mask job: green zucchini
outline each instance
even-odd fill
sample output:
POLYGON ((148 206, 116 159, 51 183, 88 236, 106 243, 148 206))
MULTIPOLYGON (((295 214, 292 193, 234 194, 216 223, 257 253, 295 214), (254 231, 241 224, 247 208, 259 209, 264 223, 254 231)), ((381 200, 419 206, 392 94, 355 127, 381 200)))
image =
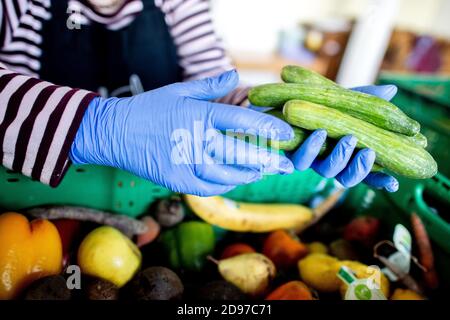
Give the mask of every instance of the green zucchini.
MULTIPOLYGON (((292 151, 297 149, 308 137, 310 133, 308 133, 304 130, 295 126, 291 126, 294 132, 294 138, 290 140, 282 141, 272 140, 268 140, 268 146, 277 149, 285 151, 292 151)), ((266 113, 276 117, 284 121, 286 121, 281 110, 277 109, 273 109, 266 112, 266 113)), ((320 154, 325 153, 326 147, 325 142, 321 149, 320 154)))
MULTIPOLYGON (((268 141, 269 146, 278 149, 285 151, 291 151, 297 149, 309 135, 303 130, 297 127, 293 126, 292 127, 295 135, 293 139, 286 141, 268 141)), ((397 134, 401 139, 405 139, 407 141, 412 142, 423 148, 427 148, 427 138, 423 134, 419 133, 413 136, 406 136, 401 134, 397 134)), ((277 117, 285 121, 286 121, 282 113, 279 109, 274 109, 267 112, 267 113, 277 117)))
POLYGON ((282 80, 287 83, 298 83, 314 85, 320 85, 327 86, 338 87, 338 84, 331 80, 325 77, 318 73, 302 67, 291 65, 289 65, 282 68, 281 75, 282 80))
POLYGON ((307 133, 303 130, 297 127, 292 126, 292 128, 294 132, 294 138, 290 140, 281 141, 275 140, 268 140, 267 145, 272 148, 284 151, 292 151, 297 149, 306 139, 309 135, 308 133, 307 133))
MULTIPOLYGON (((272 148, 284 151, 291 151, 295 150, 309 137, 310 133, 305 131, 305 130, 295 126, 292 126, 295 135, 293 139, 286 141, 268 140, 267 145, 272 148)), ((326 139, 320 150, 319 155, 320 156, 328 155, 334 148, 336 142, 329 139, 326 139)), ((266 112, 281 119, 285 120, 283 115, 280 110, 271 110, 266 112)), ((377 172, 383 169, 382 167, 375 163, 372 168, 372 172, 377 172)))
POLYGON ((344 136, 350 134, 354 135, 358 140, 357 147, 362 148, 370 148, 375 151, 377 158, 376 162, 394 173, 411 178, 420 179, 425 179, 434 176, 437 172, 437 165, 434 159, 427 151, 410 141, 405 140, 394 133, 383 129, 339 111, 335 109, 305 101, 297 100, 287 101, 283 109, 283 114, 287 122, 291 124, 308 130, 325 129, 330 137, 335 139, 339 139, 344 136))
POLYGON ((419 133, 413 136, 407 136, 399 134, 398 135, 403 138, 408 140, 409 141, 414 143, 423 148, 426 148, 428 144, 427 138, 421 133, 419 133))
MULTIPOLYGON (((295 134, 295 138, 288 141, 284 141, 268 140, 268 146, 272 148, 284 151, 291 151, 295 150, 308 138, 310 133, 308 133, 300 128, 293 126, 293 129, 295 134)), ((333 149, 335 145, 335 141, 331 141, 330 139, 326 139, 319 152, 319 156, 328 155, 333 149)), ((378 172, 383 170, 383 167, 376 163, 374 163, 371 172, 378 172)))
POLYGON ((420 132, 420 126, 418 122, 410 118, 397 107, 391 103, 378 97, 337 87, 330 86, 326 87, 314 84, 278 83, 276 84, 267 84, 254 87, 249 92, 249 99, 252 104, 257 106, 276 107, 281 108, 287 101, 297 99, 324 105, 338 110, 387 130, 411 136, 420 132))
MULTIPOLYGON (((291 125, 294 132, 294 138, 286 141, 268 140, 268 146, 277 149, 285 151, 291 151, 295 150, 307 139, 310 134, 303 129, 291 125)), ((277 109, 273 109, 266 112, 267 113, 280 119, 286 121, 283 114, 281 110, 277 109)), ((326 152, 327 146, 327 141, 322 146, 320 151, 320 155, 322 155, 326 152)))
MULTIPOLYGON (((311 85, 318 85, 336 87, 342 88, 338 84, 331 80, 314 71, 298 66, 293 65, 289 65, 282 68, 281 75, 282 80, 287 83, 297 83, 311 85)), ((422 133, 418 133, 413 136, 407 136, 399 134, 401 136, 412 141, 423 148, 427 148, 427 139, 422 133)))
MULTIPOLYGON (((294 131, 295 135, 294 139, 287 141, 281 141, 259 138, 248 134, 240 133, 226 133, 231 137, 239 139, 252 144, 261 146, 262 143, 266 147, 282 151, 293 151, 297 149, 308 137, 310 133, 298 127, 292 126, 294 131)), ((324 156, 329 154, 332 150, 334 148, 335 142, 327 139, 321 147, 319 152, 319 156, 324 156)), ((379 172, 383 170, 383 167, 375 163, 372 168, 371 172, 379 172)))

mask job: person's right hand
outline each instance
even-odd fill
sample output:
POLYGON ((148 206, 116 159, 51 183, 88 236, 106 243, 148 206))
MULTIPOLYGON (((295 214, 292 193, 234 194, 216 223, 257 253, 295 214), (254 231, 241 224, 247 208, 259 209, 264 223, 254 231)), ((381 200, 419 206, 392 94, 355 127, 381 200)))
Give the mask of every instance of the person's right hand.
POLYGON ((239 130, 273 139, 286 140, 293 138, 293 131, 288 124, 270 115, 239 107, 210 102, 229 93, 238 85, 238 74, 234 71, 229 71, 217 77, 170 85, 129 98, 95 98, 87 108, 71 148, 70 157, 74 164, 93 164, 110 166, 120 168, 177 192, 206 196, 221 194, 229 191, 238 185, 250 183, 261 178, 263 173, 291 173, 294 168, 292 162, 284 156, 231 137, 223 135, 220 131, 239 130))

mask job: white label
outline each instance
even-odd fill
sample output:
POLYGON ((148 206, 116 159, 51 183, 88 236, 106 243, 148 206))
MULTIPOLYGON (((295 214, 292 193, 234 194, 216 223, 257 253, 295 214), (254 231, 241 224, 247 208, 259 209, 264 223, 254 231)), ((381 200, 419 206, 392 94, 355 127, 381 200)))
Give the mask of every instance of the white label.
POLYGON ((411 253, 411 246, 412 240, 411 235, 407 229, 402 225, 401 224, 397 224, 394 231, 393 240, 394 244, 397 249, 398 250, 404 254, 410 257, 411 253))
MULTIPOLYGON (((398 251, 389 256, 388 259, 392 264, 396 266, 398 270, 405 274, 408 274, 410 270, 411 256, 411 246, 412 240, 410 232, 401 224, 396 224, 393 237, 394 246, 398 251)), ((384 268, 383 271, 388 277, 392 281, 397 281, 398 277, 390 270, 388 268, 384 268)))

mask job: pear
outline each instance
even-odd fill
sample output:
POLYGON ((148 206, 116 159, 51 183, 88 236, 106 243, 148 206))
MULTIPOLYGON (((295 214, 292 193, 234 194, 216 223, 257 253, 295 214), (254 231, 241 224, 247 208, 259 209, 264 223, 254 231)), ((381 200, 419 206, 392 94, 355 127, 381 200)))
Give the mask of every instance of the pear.
POLYGON ((95 277, 108 281, 120 288, 128 282, 135 274, 141 265, 142 257, 140 250, 130 239, 117 229, 110 226, 102 226, 93 230, 84 238, 79 247, 78 252, 78 263, 83 273, 95 277))
POLYGON ((225 280, 239 288, 243 292, 252 296, 257 296, 264 293, 268 287, 271 280, 275 277, 276 269, 272 261, 262 254, 256 253, 246 253, 218 261, 218 269, 220 273, 225 280))

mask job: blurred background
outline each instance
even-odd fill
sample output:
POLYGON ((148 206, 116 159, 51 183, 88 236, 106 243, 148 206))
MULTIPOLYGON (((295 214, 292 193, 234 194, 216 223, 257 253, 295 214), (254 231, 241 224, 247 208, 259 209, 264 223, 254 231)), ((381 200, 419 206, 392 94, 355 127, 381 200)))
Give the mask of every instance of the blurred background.
POLYGON ((212 0, 213 19, 216 29, 239 72, 243 82, 250 85, 280 81, 280 70, 284 65, 296 64, 315 70, 346 87, 374 84, 394 84, 400 89, 393 102, 409 115, 421 123, 421 131, 428 139, 428 150, 438 162, 440 172, 450 177, 450 71, 450 0, 233 0, 212 0))
POLYGON ((388 72, 450 76, 450 0, 263 0, 212 0, 213 13, 217 31, 221 37, 239 70, 244 81, 254 84, 277 80, 279 71, 283 65, 292 63, 307 66, 346 86, 353 86, 373 83, 378 79, 380 71, 388 72))

